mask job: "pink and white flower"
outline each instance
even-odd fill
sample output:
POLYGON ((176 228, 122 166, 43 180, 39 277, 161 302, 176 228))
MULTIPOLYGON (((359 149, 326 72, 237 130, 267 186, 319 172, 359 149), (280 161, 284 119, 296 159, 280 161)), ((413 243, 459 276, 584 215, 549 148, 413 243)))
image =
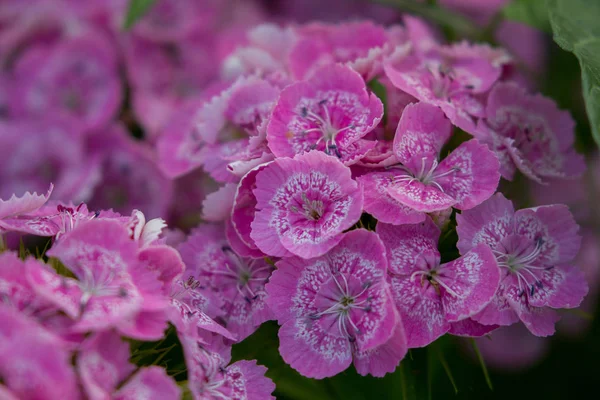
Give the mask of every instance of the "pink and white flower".
POLYGON ((477 315, 473 316, 474 320, 484 324, 510 325, 521 320, 535 336, 548 336, 554 334, 554 325, 558 318, 555 308, 577 308, 589 289, 582 272, 571 264, 579 249, 581 238, 577 235, 578 227, 567 207, 560 205, 543 206, 515 211, 511 202, 499 193, 478 207, 457 215, 459 241, 458 247, 462 254, 482 245, 487 245, 493 252, 502 271, 500 285, 491 303, 477 315))
POLYGON ((268 146, 276 157, 289 157, 316 149, 337 156, 347 165, 355 163, 375 146, 375 142, 361 139, 376 127, 383 115, 383 103, 373 94, 369 94, 364 81, 361 76, 350 68, 338 65, 329 65, 318 69, 312 77, 305 81, 295 82, 283 89, 275 106, 267 130, 268 146))
POLYGON ((398 224, 419 222, 423 220, 423 213, 442 211, 452 207, 462 210, 472 208, 491 196, 496 189, 500 178, 498 161, 491 151, 474 139, 462 144, 440 162, 439 158, 442 147, 451 136, 451 125, 439 108, 424 102, 406 106, 397 129, 392 149, 399 163, 387 167, 385 171, 368 173, 358 178, 365 190, 365 210, 384 222, 398 224))
POLYGON ((318 151, 312 151, 292 158, 278 158, 256 174, 256 187, 253 191, 257 201, 255 218, 251 225, 252 231, 250 235, 257 247, 266 254, 278 257, 294 254, 304 258, 310 258, 320 256, 326 253, 342 239, 342 232, 356 223, 359 219, 362 211, 363 195, 358 185, 351 177, 350 169, 346 167, 334 156, 330 156, 318 151))
POLYGON ((504 178, 512 180, 517 169, 529 178, 539 182, 555 178, 573 178, 581 176, 585 169, 584 157, 577 153, 573 147, 575 137, 574 132, 575 122, 567 111, 559 110, 557 106, 551 99, 538 95, 530 95, 522 88, 513 83, 499 83, 490 91, 485 112, 485 117, 479 121, 478 128, 474 135, 483 143, 487 144, 501 162, 501 173, 504 178))
POLYGON ((279 331, 280 345, 279 351, 284 360, 303 375, 318 379, 335 375, 345 370, 354 360, 361 375, 371 373, 380 376, 394 370, 406 352, 406 341, 401 323, 394 306, 387 280, 387 262, 383 245, 375 233, 364 230, 355 230, 346 234, 338 245, 323 256, 307 260, 297 257, 286 258, 276 263, 277 268, 267 286, 268 297, 267 302, 275 314, 281 327, 279 331), (389 346, 386 352, 381 350, 384 346, 389 346), (396 357, 385 357, 391 354, 396 357))
MULTIPOLYGON (((408 347, 424 347, 452 329, 453 325, 469 318, 481 311, 492 299, 498 288, 500 273, 493 254, 490 249, 482 245, 476 247, 458 259, 442 264, 437 247, 440 230, 428 217, 424 223, 398 226, 377 224, 377 232, 385 246, 389 264, 388 275, 393 297, 405 327, 408 347)), ((476 330, 465 327, 461 331, 462 335, 482 336, 476 330)))

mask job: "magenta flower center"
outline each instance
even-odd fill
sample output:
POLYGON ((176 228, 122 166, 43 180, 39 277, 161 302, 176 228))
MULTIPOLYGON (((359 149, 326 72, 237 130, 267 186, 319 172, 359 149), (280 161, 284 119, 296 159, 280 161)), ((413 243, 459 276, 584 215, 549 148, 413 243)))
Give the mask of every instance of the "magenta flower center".
POLYGON ((450 169, 444 172, 437 172, 437 169, 440 163, 434 158, 428 166, 429 158, 427 157, 421 157, 421 168, 416 172, 405 166, 400 164, 389 167, 390 168, 396 168, 400 169, 405 173, 394 177, 394 182, 408 182, 409 184, 415 181, 421 182, 425 185, 432 185, 437 187, 441 192, 445 192, 443 188, 436 180, 440 178, 445 177, 460 171, 460 169, 456 167, 450 169))
POLYGON ((234 286, 237 291, 246 301, 250 302, 258 297, 257 291, 263 288, 267 281, 272 269, 270 265, 264 263, 259 260, 252 260, 247 262, 239 257, 229 247, 225 246, 222 251, 227 255, 228 260, 225 264, 225 271, 213 271, 213 274, 222 275, 225 280, 228 281, 227 285, 234 286))
POLYGON ((519 290, 519 297, 527 293, 534 295, 536 288, 542 288, 543 284, 539 276, 542 271, 548 270, 554 267, 539 266, 538 258, 542 251, 543 241, 540 239, 533 241, 518 235, 511 235, 504 239, 493 251, 496 257, 499 267, 504 269, 517 278, 519 290))
POLYGON ((360 283, 357 278, 343 274, 344 273, 332 273, 330 279, 324 283, 317 294, 315 301, 318 311, 309 315, 309 319, 313 321, 319 321, 326 331, 332 330, 340 336, 345 337, 352 341, 361 333, 357 325, 361 313, 367 313, 371 311, 371 307, 372 297, 368 294, 368 290, 372 287, 371 282, 360 283))
POLYGON ((448 277, 444 273, 442 266, 439 265, 431 269, 418 270, 411 274, 410 279, 414 280, 418 279, 420 282, 420 286, 426 291, 433 288, 437 295, 441 295, 441 291, 440 288, 444 288, 445 292, 456 298, 461 297, 447 284, 448 277))
POLYGON ((335 139, 337 135, 350 129, 354 129, 353 125, 340 128, 335 127, 331 117, 331 113, 326 105, 327 101, 326 98, 318 103, 321 111, 320 114, 310 111, 307 107, 303 107, 301 111, 301 116, 309 121, 314 127, 302 131, 303 135, 313 132, 320 132, 322 135, 312 147, 313 149, 320 145, 323 141, 325 145, 325 153, 330 155, 334 154, 341 159, 341 154, 335 139))

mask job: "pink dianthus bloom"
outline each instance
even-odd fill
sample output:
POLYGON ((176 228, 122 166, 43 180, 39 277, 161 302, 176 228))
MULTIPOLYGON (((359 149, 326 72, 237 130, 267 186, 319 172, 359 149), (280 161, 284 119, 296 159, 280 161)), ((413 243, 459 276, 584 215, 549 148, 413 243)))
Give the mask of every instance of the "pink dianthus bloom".
POLYGON ((228 365, 231 358, 230 353, 230 348, 220 349, 222 351, 215 351, 204 343, 188 336, 179 334, 184 352, 185 360, 188 371, 188 386, 196 399, 215 399, 264 400, 275 398, 270 394, 276 389, 274 383, 264 375, 267 369, 253 361, 242 360, 228 365))
POLYGON ((577 233, 578 227, 567 207, 562 205, 543 206, 515 211, 511 202, 499 193, 478 207, 457 215, 458 248, 462 254, 482 245, 490 246, 502 271, 499 288, 491 303, 472 319, 484 324, 510 325, 521 320, 535 336, 548 336, 554 334, 554 324, 559 319, 558 314, 552 309, 578 307, 588 291, 588 287, 582 272, 571 264, 579 249, 581 238, 577 233))
POLYGON ((337 156, 347 165, 355 163, 375 146, 375 142, 361 139, 377 126, 383 115, 383 105, 380 99, 368 92, 363 78, 349 67, 338 65, 327 65, 317 70, 308 80, 293 83, 283 89, 275 106, 267 130, 267 137, 269 148, 278 157, 289 157, 316 149, 337 156))
POLYGON ((486 93, 500 77, 502 70, 502 60, 489 59, 488 50, 474 46, 455 46, 445 47, 437 45, 424 52, 416 52, 400 59, 400 62, 388 62, 384 67, 387 76, 395 86, 422 101, 440 107, 453 124, 471 134, 476 133, 476 119, 485 116, 485 108, 480 95, 486 93))
POLYGON ((182 277, 183 281, 196 283, 196 287, 190 290, 201 292, 208 297, 217 297, 221 306, 214 314, 208 313, 212 317, 224 322, 224 326, 240 340, 250 335, 264 322, 273 318, 270 310, 265 302, 266 293, 265 286, 274 268, 263 259, 251 259, 240 257, 229 246, 225 238, 223 227, 217 226, 205 225, 194 230, 185 243, 178 247, 187 268, 182 277))
POLYGON ((53 333, 37 324, 17 310, 0 303, 0 359, 0 394, 1 398, 29 400, 39 399, 41 394, 46 398, 70 400, 79 399, 79 391, 75 374, 71 365, 71 354, 65 342, 53 333), (3 397, 7 392, 14 397, 3 397))
POLYGON ((383 222, 397 224, 422 222, 424 217, 423 213, 442 211, 452 207, 465 210, 474 207, 491 196, 496 189, 500 178, 498 161, 492 152, 476 140, 467 141, 454 150, 443 160, 439 161, 441 149, 451 136, 451 125, 438 107, 423 102, 406 106, 397 129, 393 145, 394 153, 399 163, 387 167, 385 171, 369 173, 358 178, 365 189, 365 210, 383 222))
POLYGON ((362 211, 363 197, 362 191, 358 185, 351 177, 350 169, 342 164, 335 156, 330 156, 318 151, 311 151, 305 154, 298 155, 293 158, 279 158, 260 171, 256 177, 256 187, 253 191, 257 201, 255 218, 251 225, 252 231, 250 235, 260 250, 269 255, 279 257, 294 254, 304 258, 310 258, 320 256, 326 253, 342 239, 342 232, 356 223, 359 219, 362 211))
MULTIPOLYGON (((79 226, 54 245, 46 254, 59 258, 77 279, 58 275, 51 268, 26 270, 27 276, 38 295, 53 303, 76 321, 72 328, 75 333, 114 327, 123 329, 127 335, 147 339, 147 332, 137 331, 134 321, 138 313, 145 311, 157 311, 166 308, 168 299, 155 290, 160 286, 157 278, 146 271, 144 265, 138 260, 138 245, 130 239, 127 229, 119 221, 103 220, 93 220, 79 226)), ((166 318, 162 323, 162 330, 165 326, 166 318)))
POLYGON ((130 354, 129 344, 120 338, 118 334, 112 331, 97 332, 85 340, 80 347, 77 358, 77 368, 82 385, 87 395, 90 400, 102 400, 108 398, 112 398, 116 400, 132 400, 140 398, 152 398, 170 400, 180 399, 181 392, 174 380, 166 374, 165 370, 156 366, 141 368, 132 377, 131 375, 135 370, 135 366, 129 362, 130 354))
POLYGON ((485 117, 479 121, 478 128, 474 135, 483 143, 487 144, 501 162, 501 173, 504 178, 512 180, 517 169, 529 178, 539 182, 554 178, 574 178, 582 175, 585 170, 584 157, 577 153, 573 147, 575 137, 574 132, 575 123, 567 111, 559 110, 557 106, 551 99, 538 95, 531 95, 514 83, 499 83, 490 91, 485 112, 485 117))
POLYGON ((202 165, 215 180, 222 182, 235 182, 253 167, 266 161, 270 151, 266 145, 264 132, 261 132, 261 125, 266 122, 280 90, 264 80, 252 76, 239 78, 215 96, 201 104, 194 115, 194 121, 183 121, 165 132, 158 142, 161 167, 170 177, 177 177, 202 165))
POLYGON ((49 48, 45 46, 34 47, 21 58, 15 69, 15 100, 12 104, 15 115, 25 117, 49 115, 57 115, 67 119, 86 132, 107 126, 121 105, 122 97, 121 83, 118 75, 117 58, 114 49, 101 32, 88 31, 83 35, 66 38, 49 48))
MULTIPOLYGON (((492 299, 498 287, 500 272, 490 249, 483 245, 478 246, 460 258, 442 265, 437 246, 440 230, 428 217, 424 223, 398 226, 378 224, 377 231, 386 248, 389 265, 388 276, 394 300, 402 318, 406 331, 408 347, 424 347, 452 329, 453 325, 474 315, 483 309, 492 299)), ((481 336, 475 328, 460 327, 461 336, 481 336)))
POLYGON ((279 350, 284 360, 303 375, 319 379, 335 375, 345 370, 354 361, 359 372, 364 375, 368 373, 381 376, 394 370, 406 352, 406 341, 400 320, 395 309, 389 287, 386 281, 387 263, 384 246, 375 233, 364 230, 355 230, 347 233, 339 244, 323 256, 307 260, 297 257, 286 258, 276 263, 277 268, 267 286, 267 301, 281 325, 279 332, 280 346, 279 350))

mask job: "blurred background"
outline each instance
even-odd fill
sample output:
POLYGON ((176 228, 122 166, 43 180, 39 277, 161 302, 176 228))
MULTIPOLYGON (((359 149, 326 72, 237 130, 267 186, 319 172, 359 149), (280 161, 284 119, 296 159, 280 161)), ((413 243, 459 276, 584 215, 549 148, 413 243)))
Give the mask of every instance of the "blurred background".
POLYGON ((269 368, 269 375, 277 384, 278 399, 364 399, 368 398, 553 399, 593 397, 600 374, 600 326, 597 307, 600 276, 600 219, 597 204, 600 192, 600 169, 582 97, 580 71, 576 57, 554 44, 542 1, 478 0, 399 1, 391 0, 147 0, 149 7, 134 24, 128 0, 0 0, 0 198, 27 191, 44 192, 52 181, 57 186, 52 199, 68 202, 87 202, 91 209, 112 209, 127 214, 137 207, 149 218, 161 216, 173 227, 185 232, 200 222, 202 199, 217 187, 205 173, 196 171, 171 181, 158 169, 155 142, 168 131, 189 129, 194 110, 222 88, 235 66, 231 56, 249 42, 248 29, 262 23, 304 23, 317 20, 331 22, 366 19, 385 25, 400 23, 404 12, 412 13, 430 22, 441 38, 451 41, 464 39, 506 47, 518 60, 522 85, 556 99, 560 107, 569 110, 577 122, 577 149, 588 157, 589 170, 584 179, 541 186, 520 180, 504 184, 503 191, 521 207, 561 202, 569 205, 582 227, 583 245, 578 261, 588 277, 590 291, 582 309, 565 313, 553 338, 534 338, 520 324, 497 331, 492 338, 477 339, 479 358, 471 340, 445 337, 426 349, 413 350, 397 371, 383 379, 362 378, 350 370, 334 378, 316 382, 301 377, 283 363, 277 352, 276 323, 268 323, 246 341, 233 347, 235 358, 255 358, 269 368), (519 22, 518 6, 525 3, 536 29, 519 22), (481 358, 490 370, 487 380, 481 358))

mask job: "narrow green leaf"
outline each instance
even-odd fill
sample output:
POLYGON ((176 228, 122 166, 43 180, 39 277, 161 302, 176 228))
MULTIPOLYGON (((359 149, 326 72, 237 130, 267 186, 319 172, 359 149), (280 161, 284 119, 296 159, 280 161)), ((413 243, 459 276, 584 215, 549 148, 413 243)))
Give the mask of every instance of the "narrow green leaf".
POLYGON ((441 350, 440 351, 438 347, 437 352, 438 358, 444 370, 454 389, 456 395, 457 393, 458 395, 458 389, 455 381, 449 366, 441 350))
POLYGON ((427 349, 427 398, 428 400, 432 400, 432 384, 434 377, 434 357, 433 350, 432 346, 429 346, 425 349, 427 349))
POLYGON ((600 15, 600 0, 547 0, 547 6, 554 39, 562 48, 575 54, 580 64, 582 76, 582 89, 589 121, 594 138, 600 145, 600 25, 597 20, 600 15))
POLYGON ((489 375, 487 367, 486 368, 485 362, 476 342, 475 339, 470 339, 471 342, 474 350, 481 366, 486 382, 490 390, 493 390, 493 387, 491 379, 489 375))
POLYGON ((407 381, 405 376, 404 363, 401 362, 399 368, 400 372, 400 376, 402 395, 402 399, 404 400, 408 400, 408 388, 407 381))
POLYGON ((146 14, 155 2, 157 0, 130 0, 128 9, 123 26, 125 30, 129 30, 142 16, 146 14))
POLYGON ((594 318, 593 314, 584 311, 580 309, 564 309, 564 311, 570 313, 579 317, 583 319, 591 321, 595 319, 594 318))
POLYGON ((502 11, 502 14, 506 19, 526 24, 546 32, 551 32, 550 24, 546 7, 543 1, 537 0, 513 0, 505 6, 502 11))

